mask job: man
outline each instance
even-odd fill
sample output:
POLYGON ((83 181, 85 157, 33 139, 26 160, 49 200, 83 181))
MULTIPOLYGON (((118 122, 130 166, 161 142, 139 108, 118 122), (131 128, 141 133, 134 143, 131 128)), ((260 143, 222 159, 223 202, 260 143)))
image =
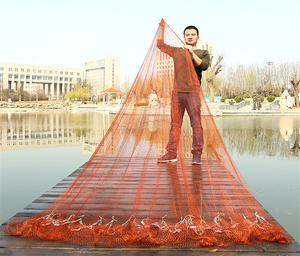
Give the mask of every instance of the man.
POLYGON ((184 29, 184 36, 185 44, 181 47, 173 47, 164 43, 164 34, 165 22, 162 18, 159 22, 161 27, 161 30, 157 42, 157 46, 160 50, 173 58, 174 62, 174 86, 172 94, 171 107, 171 126, 169 140, 167 147, 166 146, 167 153, 157 160, 161 163, 177 161, 177 150, 180 137, 183 118, 185 110, 187 110, 193 131, 193 139, 192 148, 193 157, 192 164, 200 164, 203 147, 203 130, 201 122, 201 104, 199 94, 201 84, 202 72, 208 68, 210 60, 209 51, 197 49, 197 42, 199 38, 199 30, 194 26, 189 26, 184 29))

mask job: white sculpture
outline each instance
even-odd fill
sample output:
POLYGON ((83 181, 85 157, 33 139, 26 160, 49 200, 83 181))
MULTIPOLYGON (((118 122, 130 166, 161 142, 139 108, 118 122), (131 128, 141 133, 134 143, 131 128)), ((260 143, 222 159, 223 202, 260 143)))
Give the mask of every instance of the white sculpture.
POLYGON ((286 90, 282 93, 280 103, 281 108, 282 107, 292 109, 294 105, 294 103, 293 99, 289 94, 287 90, 286 90))
POLYGON ((157 105, 158 104, 157 99, 157 95, 155 94, 150 94, 148 100, 149 98, 149 105, 157 105))

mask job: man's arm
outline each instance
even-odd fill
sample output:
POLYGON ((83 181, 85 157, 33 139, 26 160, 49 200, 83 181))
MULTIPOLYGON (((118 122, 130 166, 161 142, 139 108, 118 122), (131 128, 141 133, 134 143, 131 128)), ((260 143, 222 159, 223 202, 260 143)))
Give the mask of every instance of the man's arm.
MULTIPOLYGON (((201 58, 195 54, 194 52, 194 54, 200 59, 202 60, 201 61, 200 65, 199 65, 196 67, 202 71, 204 71, 208 69, 210 62, 210 55, 208 51, 206 50, 205 50, 202 55, 201 58)), ((197 65, 196 61, 195 62, 197 65)))
POLYGON ((167 54, 172 57, 173 54, 172 47, 164 43, 164 35, 165 23, 164 19, 160 19, 159 22, 161 29, 157 39, 157 47, 163 52, 167 54))
POLYGON ((202 60, 198 55, 197 56, 193 50, 193 47, 190 45, 185 45, 185 48, 188 49, 191 55, 192 59, 193 59, 196 66, 200 66, 202 64, 202 60))
POLYGON ((164 19, 160 19, 159 22, 160 28, 161 28, 160 32, 158 36, 157 42, 163 43, 164 41, 164 33, 165 23, 164 19))

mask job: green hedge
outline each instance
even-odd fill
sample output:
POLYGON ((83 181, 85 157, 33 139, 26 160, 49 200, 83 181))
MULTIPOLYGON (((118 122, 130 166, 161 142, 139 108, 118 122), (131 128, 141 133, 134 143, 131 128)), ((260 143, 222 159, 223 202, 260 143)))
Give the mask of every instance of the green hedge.
POLYGON ((276 97, 272 95, 269 95, 267 98, 268 103, 269 102, 273 102, 274 101, 276 97))
POLYGON ((242 97, 238 96, 237 95, 234 99, 235 102, 238 103, 242 101, 242 97))

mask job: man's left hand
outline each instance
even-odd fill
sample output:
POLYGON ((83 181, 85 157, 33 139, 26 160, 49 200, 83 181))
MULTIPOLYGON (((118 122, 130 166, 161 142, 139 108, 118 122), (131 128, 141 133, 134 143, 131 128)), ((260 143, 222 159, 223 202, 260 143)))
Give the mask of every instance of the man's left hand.
POLYGON ((185 45, 185 48, 188 49, 191 54, 193 54, 193 47, 190 45, 185 45))

